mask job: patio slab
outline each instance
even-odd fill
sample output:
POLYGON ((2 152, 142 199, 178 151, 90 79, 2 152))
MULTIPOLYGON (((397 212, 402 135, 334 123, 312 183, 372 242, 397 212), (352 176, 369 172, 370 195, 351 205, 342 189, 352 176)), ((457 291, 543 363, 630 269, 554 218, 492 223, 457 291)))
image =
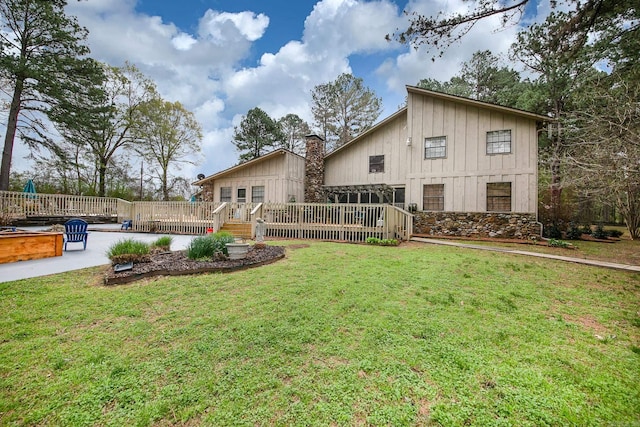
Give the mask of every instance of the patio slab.
MULTIPOLYGON (((63 252, 63 256, 33 260, 13 262, 13 263, 0 264, 0 282, 5 282, 54 274, 91 267, 110 264, 110 261, 106 255, 108 248, 118 240, 131 238, 145 242, 150 243, 164 235, 162 234, 135 233, 127 232, 119 232, 120 224, 89 225, 89 233, 86 250, 82 249, 82 243, 68 243, 68 250, 63 252)), ((171 250, 185 250, 194 236, 190 235, 172 235, 173 239, 171 250)), ((41 231, 49 227, 20 227, 20 229, 41 231)))

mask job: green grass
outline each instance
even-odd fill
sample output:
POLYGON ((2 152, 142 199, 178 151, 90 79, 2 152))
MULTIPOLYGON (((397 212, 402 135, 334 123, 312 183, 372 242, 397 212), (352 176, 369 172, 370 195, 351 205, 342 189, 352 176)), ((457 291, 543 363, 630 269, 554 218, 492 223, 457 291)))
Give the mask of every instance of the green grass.
POLYGON ((235 425, 441 425, 445 426, 484 425, 638 425, 640 421, 640 275, 559 262, 431 245, 387 247, 309 242, 282 242, 291 246, 285 260, 261 268, 234 273, 164 278, 110 288, 99 286, 99 268, 0 284, 0 425, 235 425))

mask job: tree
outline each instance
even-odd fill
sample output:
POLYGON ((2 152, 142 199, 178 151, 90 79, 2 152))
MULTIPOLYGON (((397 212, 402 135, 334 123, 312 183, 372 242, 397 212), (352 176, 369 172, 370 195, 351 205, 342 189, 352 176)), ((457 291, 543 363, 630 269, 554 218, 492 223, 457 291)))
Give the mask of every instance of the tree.
MULTIPOLYGON (((64 8, 67 2, 63 0, 1 0, 0 5, 0 78, 9 83, 11 101, 10 101, 2 159, 0 166, 0 191, 8 188, 12 154, 15 138, 18 133, 24 135, 33 132, 43 134, 46 130, 42 120, 49 108, 84 86, 87 80, 91 81, 97 70, 95 63, 83 57, 90 52, 85 44, 87 30, 79 26, 76 19, 65 14, 64 8)), ((36 139, 32 138, 30 147, 38 149, 36 139)))
POLYGON ((155 98, 140 105, 137 115, 138 122, 134 134, 139 142, 138 150, 142 157, 154 166, 155 173, 160 182, 163 201, 169 201, 173 186, 183 181, 169 176, 169 170, 171 166, 177 167, 180 163, 194 163, 192 156, 200 152, 200 142, 202 138, 201 128, 192 112, 188 111, 178 102, 170 102, 155 98))
POLYGON ((476 51, 470 60, 462 64, 461 71, 447 82, 442 82, 432 79, 422 79, 417 86, 427 89, 515 108, 524 108, 528 105, 526 96, 532 85, 526 81, 522 81, 518 72, 503 65, 501 60, 490 51, 476 51))
MULTIPOLYGON (((564 27, 568 15, 561 13, 551 13, 544 23, 531 25, 527 30, 519 33, 517 41, 512 47, 512 57, 526 66, 529 71, 537 76, 536 89, 541 96, 541 103, 536 106, 536 112, 547 115, 555 121, 550 137, 540 140, 540 157, 541 167, 548 168, 550 175, 549 199, 550 205, 548 220, 556 225, 562 216, 562 192, 565 185, 563 181, 562 161, 564 154, 571 142, 562 130, 564 117, 571 104, 573 95, 590 74, 595 72, 592 67, 594 59, 591 49, 583 46, 581 52, 575 52, 576 40, 570 37, 559 39, 554 35, 564 27)), ((573 37, 580 37, 575 33, 573 37)))
POLYGON ((640 239, 640 81, 635 79, 630 81, 624 77, 614 74, 591 84, 580 93, 577 109, 569 114, 567 130, 570 138, 574 141, 567 153, 567 164, 570 169, 575 185, 585 193, 606 203, 613 203, 624 219, 632 239, 640 239))
POLYGON ((342 74, 333 82, 316 86, 312 92, 312 111, 315 121, 315 125, 319 127, 324 135, 326 143, 336 148, 343 145, 372 126, 379 116, 382 108, 382 102, 371 89, 365 87, 361 78, 357 78, 350 74, 342 74))
POLYGON ((281 118, 277 122, 285 137, 282 147, 287 149, 297 154, 305 156, 305 136, 310 134, 310 129, 308 124, 296 114, 288 114, 281 118))
POLYGON ((87 161, 96 172, 97 178, 97 195, 105 196, 107 189, 106 174, 115 155, 125 149, 134 148, 138 141, 134 133, 136 127, 142 124, 138 111, 140 106, 157 96, 155 85, 134 66, 126 63, 123 67, 103 66, 104 79, 83 97, 75 99, 71 108, 53 109, 51 117, 60 133, 64 138, 65 144, 57 146, 53 153, 78 171, 82 166, 82 162, 87 161), (70 109, 76 111, 76 114, 67 114, 70 109))
MULTIPOLYGON (((425 16, 415 12, 409 13, 410 18, 408 27, 386 36, 387 40, 394 39, 402 43, 407 43, 417 47, 423 45, 436 48, 440 57, 447 48, 464 37, 477 22, 493 16, 499 16, 503 26, 520 23, 526 7, 532 0, 484 0, 472 2, 474 7, 463 13, 459 12, 448 15, 440 13, 435 16, 425 16)), ((589 42, 589 35, 598 32, 609 32, 616 43, 636 39, 640 23, 638 19, 640 10, 637 6, 637 0, 586 0, 582 2, 575 2, 571 0, 562 0, 550 3, 553 7, 563 4, 576 8, 567 14, 567 18, 554 36, 558 40, 572 38, 574 42, 573 48, 578 51, 589 42)))
POLYGON ((241 164, 264 155, 268 148, 272 148, 285 141, 285 136, 278 125, 268 114, 258 107, 256 107, 248 111, 247 115, 242 118, 240 125, 234 128, 234 144, 241 153, 239 159, 241 164))

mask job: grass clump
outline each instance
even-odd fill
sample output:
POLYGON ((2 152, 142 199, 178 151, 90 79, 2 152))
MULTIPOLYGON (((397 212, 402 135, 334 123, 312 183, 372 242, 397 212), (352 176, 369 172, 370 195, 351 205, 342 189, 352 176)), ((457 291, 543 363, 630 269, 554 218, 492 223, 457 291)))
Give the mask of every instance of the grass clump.
POLYGON ((206 236, 199 236, 192 239, 192 240, 187 248, 187 255, 189 259, 195 260, 202 259, 211 258, 215 252, 213 240, 206 236))
POLYGON ((158 239, 151 243, 150 247, 153 249, 166 250, 170 250, 171 245, 173 241, 173 237, 171 236, 163 236, 158 238, 158 239))
POLYGON ((188 258, 196 260, 199 259, 207 259, 212 258, 217 254, 221 254, 228 255, 226 244, 236 241, 233 235, 227 232, 217 232, 208 235, 195 237, 190 243, 187 249, 187 254, 188 258))
POLYGON ((549 239, 548 244, 550 247, 568 248, 572 245, 571 244, 565 241, 557 239, 552 239, 549 239))
POLYGON ((113 264, 118 264, 130 262, 144 262, 148 260, 148 256, 150 249, 148 244, 134 239, 122 239, 110 246, 106 254, 113 264))

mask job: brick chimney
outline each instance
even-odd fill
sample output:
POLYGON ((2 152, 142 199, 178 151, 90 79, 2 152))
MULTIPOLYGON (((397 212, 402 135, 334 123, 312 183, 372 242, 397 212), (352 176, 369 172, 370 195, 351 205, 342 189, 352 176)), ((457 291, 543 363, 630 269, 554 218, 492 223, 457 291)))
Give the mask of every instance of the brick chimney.
POLYGON ((327 201, 322 187, 324 184, 324 139, 314 134, 306 136, 305 178, 304 183, 304 202, 311 203, 323 203, 327 201))

